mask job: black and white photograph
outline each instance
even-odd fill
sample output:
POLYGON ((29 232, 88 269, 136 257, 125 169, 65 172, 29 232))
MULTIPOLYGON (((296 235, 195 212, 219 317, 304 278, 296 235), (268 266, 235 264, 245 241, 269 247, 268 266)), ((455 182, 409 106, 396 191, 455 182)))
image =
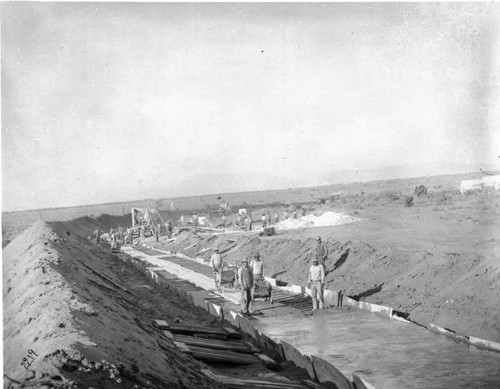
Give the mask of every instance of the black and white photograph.
POLYGON ((1 47, 1 151, 3 388, 102 389, 443 389, 500 389, 500 8, 496 2, 95 2, 4 1, 0 3, 1 47))

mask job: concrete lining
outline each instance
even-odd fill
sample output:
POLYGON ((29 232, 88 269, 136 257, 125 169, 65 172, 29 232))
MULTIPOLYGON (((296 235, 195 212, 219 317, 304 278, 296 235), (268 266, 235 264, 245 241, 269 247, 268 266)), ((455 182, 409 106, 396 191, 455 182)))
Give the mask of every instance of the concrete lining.
POLYGON ((471 336, 468 336, 469 340, 471 344, 476 346, 482 348, 494 351, 496 351, 500 352, 500 343, 495 342, 482 339, 471 336))
POLYGON ((340 371, 331 364, 323 359, 313 355, 311 358, 313 367, 317 377, 318 381, 322 383, 327 382, 331 382, 335 384, 338 389, 352 389, 350 382, 347 379, 340 371))
POLYGON ((393 308, 375 304, 362 301, 358 301, 346 296, 342 299, 344 304, 354 306, 367 311, 379 314, 392 318, 393 312, 393 308))
POLYGON ((258 333, 256 330, 253 326, 250 320, 246 317, 240 314, 239 319, 239 323, 240 327, 239 328, 244 332, 251 336, 256 340, 258 341, 259 335, 258 337, 258 333))
POLYGON ((263 332, 258 331, 259 336, 258 340, 258 344, 260 348, 265 350, 268 353, 275 359, 282 360, 286 360, 283 349, 281 341, 275 341, 268 336, 263 332))
POLYGON ((474 337, 460 334, 454 331, 437 325, 433 323, 429 323, 428 329, 436 333, 442 334, 451 338, 457 341, 473 345, 479 348, 500 352, 500 343, 490 341, 479 338, 474 337))
POLYGON ((375 387, 370 384, 357 375, 358 374, 353 373, 353 380, 354 388, 357 389, 375 389, 375 387))
POLYGON ((208 310, 210 314, 217 317, 222 320, 224 319, 222 307, 210 301, 208 301, 208 310))
POLYGON ((236 312, 232 309, 225 306, 222 307, 223 313, 223 315, 224 319, 237 328, 240 328, 240 324, 239 319, 241 315, 236 312))
POLYGON ((316 375, 311 358, 307 355, 303 355, 302 353, 286 341, 281 342, 286 360, 289 360, 294 362, 296 366, 306 369, 311 379, 315 380, 317 379, 316 375))

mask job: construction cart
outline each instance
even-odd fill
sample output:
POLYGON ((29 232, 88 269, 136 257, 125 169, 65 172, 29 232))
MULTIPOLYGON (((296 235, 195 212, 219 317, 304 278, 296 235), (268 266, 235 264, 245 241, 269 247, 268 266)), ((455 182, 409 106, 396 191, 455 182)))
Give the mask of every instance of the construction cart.
POLYGON ((273 294, 272 287, 270 283, 264 280, 257 280, 259 281, 255 281, 252 296, 253 294, 253 300, 260 298, 264 299, 264 301, 269 301, 272 305, 273 301, 273 294))
POLYGON ((233 266, 232 267, 228 267, 227 269, 222 271, 221 276, 221 287, 223 286, 230 287, 232 290, 235 286, 237 277, 237 267, 233 266))

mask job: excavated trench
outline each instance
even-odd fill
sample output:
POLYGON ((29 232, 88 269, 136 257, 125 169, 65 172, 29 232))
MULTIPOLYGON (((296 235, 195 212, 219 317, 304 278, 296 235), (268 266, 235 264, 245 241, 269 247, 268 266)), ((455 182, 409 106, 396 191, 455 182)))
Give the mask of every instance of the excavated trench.
MULTIPOLYGON (((298 365, 307 369, 313 377, 321 381, 333 382, 339 387, 348 387, 347 381, 357 383, 356 387, 397 388, 440 388, 444 387, 469 388, 497 388, 500 382, 500 353, 471 347, 430 331, 412 323, 387 318, 358 309, 330 308, 311 316, 303 306, 284 308, 279 302, 275 306, 257 302, 256 312, 250 323, 238 324, 258 341, 263 337, 272 339, 282 349, 284 354, 298 365)), ((212 280, 207 267, 189 260, 166 255, 162 252, 138 247, 133 248, 125 247, 125 252, 139 260, 154 264, 153 273, 161 269, 174 273, 211 290, 212 280)), ((219 301, 215 305, 222 307, 223 314, 247 321, 243 316, 231 312, 232 303, 219 301)), ((210 304, 208 298, 200 304, 210 304)), ((229 300, 232 293, 228 291, 229 300)))

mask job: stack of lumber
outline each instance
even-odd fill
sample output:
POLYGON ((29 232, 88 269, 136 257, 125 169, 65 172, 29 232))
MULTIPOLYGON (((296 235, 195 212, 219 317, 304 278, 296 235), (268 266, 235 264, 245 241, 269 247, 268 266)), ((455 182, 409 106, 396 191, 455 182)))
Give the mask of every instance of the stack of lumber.
POLYGON ((225 388, 232 389, 252 389, 256 388, 269 389, 320 389, 321 386, 311 381, 307 380, 302 382, 290 380, 282 377, 277 379, 267 378, 244 378, 230 377, 221 375, 217 375, 203 368, 202 372, 212 379, 223 383, 225 388))
POLYGON ((244 365, 247 364, 261 363, 271 368, 278 368, 277 362, 263 354, 262 355, 256 347, 250 343, 240 340, 241 336, 237 331, 227 327, 221 328, 190 325, 175 323, 168 323, 163 320, 156 320, 155 322, 165 336, 172 340, 179 349, 197 359, 209 362, 218 362, 244 365))

